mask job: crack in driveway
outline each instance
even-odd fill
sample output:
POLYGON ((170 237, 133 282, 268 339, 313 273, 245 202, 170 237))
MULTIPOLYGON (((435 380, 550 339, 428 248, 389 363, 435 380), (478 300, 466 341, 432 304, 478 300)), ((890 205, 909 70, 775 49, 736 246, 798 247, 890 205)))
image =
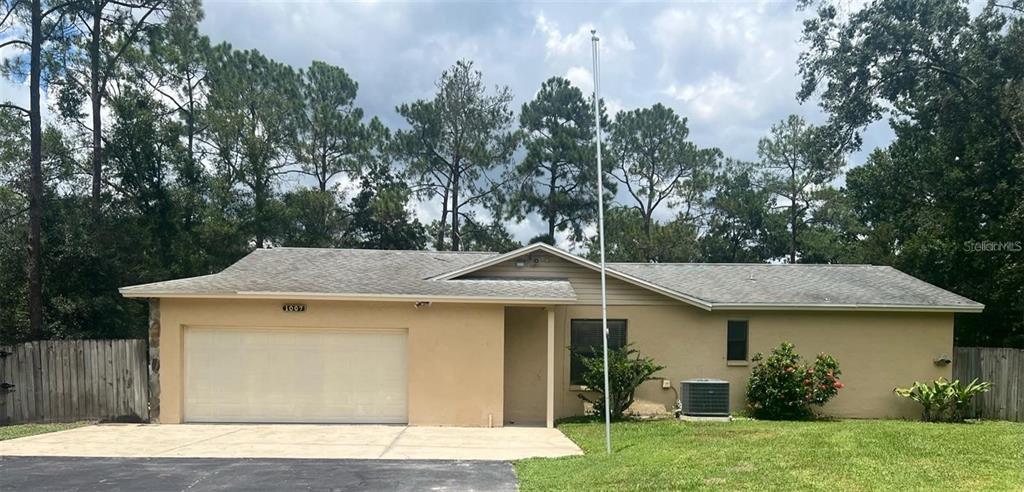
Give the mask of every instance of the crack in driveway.
POLYGON ((244 428, 239 428, 225 433, 203 439, 198 440, 194 441, 165 450, 154 453, 154 456, 162 456, 173 451, 190 446, 206 442, 245 430, 244 428))
POLYGON ((404 434, 408 429, 408 425, 401 430, 379 455, 378 458, 381 458, 395 447, 398 441, 404 434))

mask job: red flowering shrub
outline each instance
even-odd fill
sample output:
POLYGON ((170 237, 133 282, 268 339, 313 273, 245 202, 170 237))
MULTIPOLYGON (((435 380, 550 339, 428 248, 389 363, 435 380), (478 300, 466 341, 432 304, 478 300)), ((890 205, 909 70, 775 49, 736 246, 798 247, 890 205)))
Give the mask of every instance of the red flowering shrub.
POLYGON ((754 363, 747 389, 747 403, 752 415, 756 418, 772 420, 793 420, 813 418, 812 406, 821 406, 837 394, 844 384, 839 380, 841 372, 835 359, 831 355, 819 354, 813 364, 803 364, 792 343, 784 342, 768 356, 758 353, 751 359, 754 363))

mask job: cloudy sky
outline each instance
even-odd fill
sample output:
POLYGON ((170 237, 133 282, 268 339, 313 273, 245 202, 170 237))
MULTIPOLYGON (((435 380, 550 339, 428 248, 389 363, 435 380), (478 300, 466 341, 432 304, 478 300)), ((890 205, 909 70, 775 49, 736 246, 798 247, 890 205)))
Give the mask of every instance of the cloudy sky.
MULTIPOLYGON (((543 80, 555 75, 564 76, 586 91, 592 90, 590 30, 596 28, 602 39, 602 94, 612 109, 630 109, 662 102, 688 118, 692 139, 701 146, 716 146, 735 158, 755 159, 757 140, 766 133, 771 124, 794 112, 818 122, 824 118, 812 102, 801 106, 794 98, 800 83, 796 71, 801 23, 806 13, 796 11, 792 2, 600 2, 528 2, 516 4, 450 1, 431 3, 385 1, 368 3, 332 2, 206 1, 202 30, 215 41, 227 41, 238 48, 253 48, 298 67, 317 59, 344 67, 360 85, 357 103, 395 128, 403 124, 393 108, 400 103, 431 96, 438 73, 462 57, 474 60, 489 84, 508 85, 516 97, 516 108, 535 94, 543 80)), ((517 239, 527 240, 541 230, 536 219, 510 226, 517 239)), ((866 135, 865 149, 885 144, 891 136, 883 124, 866 135)), ((437 211, 428 203, 417 208, 429 220, 437 211)), ((863 153, 851 157, 851 164, 862 159, 863 153)))
MULTIPOLYGON (((344 67, 360 86, 357 104, 395 128, 403 124, 393 109, 397 104, 431 96, 438 73, 462 57, 474 60, 489 84, 508 85, 516 97, 515 108, 533 96, 544 79, 555 75, 564 76, 586 91, 592 90, 590 29, 597 28, 602 39, 602 94, 612 110, 637 108, 662 102, 688 118, 692 139, 700 146, 719 146, 729 157, 755 159, 757 140, 777 121, 794 112, 816 122, 824 120, 813 101, 801 106, 794 97, 800 83, 796 73, 801 21, 808 13, 796 11, 793 2, 600 2, 539 2, 509 3, 446 1, 430 3, 399 1, 357 2, 319 1, 206 1, 202 31, 215 42, 227 41, 237 48, 254 48, 299 68, 317 59, 344 67)), ((865 136, 865 151, 850 157, 855 166, 872 147, 885 144, 892 136, 884 124, 871 128, 865 136)), ((528 239, 539 229, 535 219, 511 228, 520 240, 528 239)), ((426 204, 417 210, 428 219, 437 212, 426 204)))

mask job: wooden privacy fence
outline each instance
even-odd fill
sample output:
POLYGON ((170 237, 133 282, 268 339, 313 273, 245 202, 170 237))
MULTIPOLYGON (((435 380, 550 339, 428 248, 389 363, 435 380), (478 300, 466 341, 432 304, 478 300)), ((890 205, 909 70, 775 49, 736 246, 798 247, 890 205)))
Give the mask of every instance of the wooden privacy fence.
POLYGON ((147 364, 145 339, 125 340, 58 340, 31 342, 0 347, 0 425, 31 422, 65 422, 81 420, 101 420, 144 421, 148 419, 147 364))
POLYGON ((972 404, 971 415, 982 418, 1024 422, 1024 349, 973 347, 956 347, 953 362, 953 377, 966 384, 976 378, 982 381, 988 381, 992 383, 991 389, 975 398, 972 404))

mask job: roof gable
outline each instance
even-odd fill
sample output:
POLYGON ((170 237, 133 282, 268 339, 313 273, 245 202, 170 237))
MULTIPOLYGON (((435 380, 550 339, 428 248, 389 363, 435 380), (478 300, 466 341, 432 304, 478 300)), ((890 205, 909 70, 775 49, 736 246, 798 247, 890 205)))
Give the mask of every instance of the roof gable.
MULTIPOLYGON (((488 258, 462 268, 433 277, 434 280, 448 280, 466 277, 474 273, 482 271, 495 265, 529 255, 536 252, 543 252, 584 268, 597 272, 601 272, 601 266, 584 258, 572 254, 544 243, 534 243, 507 253, 488 258)), ((675 300, 696 306, 706 310, 710 310, 711 304, 699 298, 640 279, 628 274, 616 271, 610 268, 605 269, 608 277, 648 290, 675 300)))
MULTIPOLYGON (((601 300, 600 272, 542 250, 536 250, 465 274, 450 282, 458 279, 555 280, 566 280, 571 284, 577 297, 576 304, 599 304, 601 300)), ((606 280, 606 296, 608 304, 617 305, 679 305, 679 300, 640 286, 609 276, 606 280)))

